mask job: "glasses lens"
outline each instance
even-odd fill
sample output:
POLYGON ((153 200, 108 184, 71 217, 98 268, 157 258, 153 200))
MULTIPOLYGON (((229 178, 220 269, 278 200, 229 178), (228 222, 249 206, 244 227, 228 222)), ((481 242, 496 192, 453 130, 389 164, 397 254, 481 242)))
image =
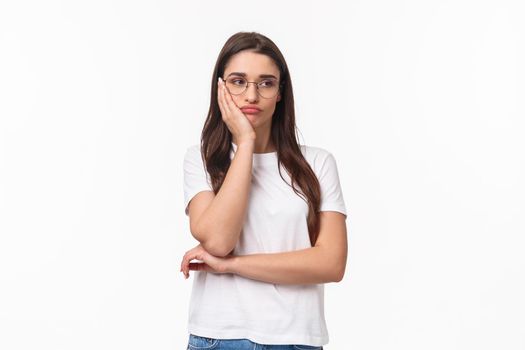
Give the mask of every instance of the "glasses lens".
POLYGON ((259 94, 264 98, 272 98, 276 96, 278 92, 278 88, 279 88, 277 80, 273 79, 266 79, 258 83, 259 87, 259 94))
POLYGON ((231 77, 226 79, 226 86, 231 94, 237 95, 243 93, 246 88, 246 80, 242 78, 238 77, 231 77))
MULTIPOLYGON (((275 79, 264 79, 258 83, 258 92, 262 98, 272 98, 276 96, 278 92, 279 88, 278 81, 275 79)), ((236 95, 242 94, 246 89, 248 84, 246 79, 239 77, 231 77, 226 79, 226 86, 231 94, 236 95)))

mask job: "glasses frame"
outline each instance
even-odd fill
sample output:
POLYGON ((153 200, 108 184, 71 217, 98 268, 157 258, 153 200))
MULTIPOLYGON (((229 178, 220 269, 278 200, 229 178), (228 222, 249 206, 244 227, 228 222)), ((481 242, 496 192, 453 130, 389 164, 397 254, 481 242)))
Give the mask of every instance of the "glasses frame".
MULTIPOLYGON (((279 93, 284 85, 284 81, 277 80, 278 86, 277 92, 274 96, 270 97, 265 97, 260 94, 259 89, 259 84, 263 82, 264 80, 260 82, 259 83, 255 82, 246 81, 246 84, 244 89, 241 93, 235 94, 231 92, 226 84, 226 80, 222 76, 221 78, 224 82, 225 86, 228 90, 229 93, 236 96, 244 94, 248 89, 249 84, 251 83, 256 84, 256 90, 258 95, 262 98, 266 99, 270 99, 276 97, 279 93)), ((241 77, 232 77, 234 78, 238 78, 246 80, 245 78, 241 77)), ((265 79, 268 80, 268 78, 265 79)))

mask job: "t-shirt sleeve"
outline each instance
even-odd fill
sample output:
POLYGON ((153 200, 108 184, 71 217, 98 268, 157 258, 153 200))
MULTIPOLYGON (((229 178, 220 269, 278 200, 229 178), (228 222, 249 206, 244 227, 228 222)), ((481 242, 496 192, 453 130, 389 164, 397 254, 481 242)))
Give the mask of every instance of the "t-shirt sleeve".
POLYGON ((319 175, 319 179, 321 190, 321 196, 320 211, 337 211, 347 216, 346 208, 340 183, 336 161, 334 157, 331 153, 328 153, 321 167, 319 175))
POLYGON ((200 148, 197 146, 192 146, 187 149, 184 157, 183 166, 183 177, 184 199, 185 214, 189 216, 188 205, 192 198, 198 193, 202 191, 213 191, 209 174, 207 172, 201 157, 200 148))

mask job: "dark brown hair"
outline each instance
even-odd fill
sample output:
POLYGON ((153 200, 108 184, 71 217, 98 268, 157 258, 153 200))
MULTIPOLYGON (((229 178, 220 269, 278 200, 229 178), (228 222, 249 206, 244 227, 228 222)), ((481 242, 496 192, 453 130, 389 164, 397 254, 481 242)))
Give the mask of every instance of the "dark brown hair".
POLYGON ((277 151, 279 173, 285 182, 281 170, 281 163, 291 178, 291 186, 295 193, 307 202, 309 210, 307 218, 307 223, 311 245, 314 246, 319 234, 320 224, 319 208, 320 204, 320 187, 318 179, 303 155, 297 140, 297 130, 295 122, 294 100, 291 80, 286 62, 282 54, 274 42, 265 36, 256 32, 238 32, 228 39, 221 50, 217 59, 212 78, 210 108, 201 135, 201 155, 211 179, 214 193, 217 194, 222 184, 231 163, 230 154, 232 146, 232 135, 222 118, 217 99, 217 84, 218 78, 223 76, 225 67, 230 57, 244 50, 266 55, 272 59, 279 69, 280 73, 281 100, 277 102, 273 117, 270 136, 277 151), (295 183, 299 187, 300 191, 296 188, 295 183))

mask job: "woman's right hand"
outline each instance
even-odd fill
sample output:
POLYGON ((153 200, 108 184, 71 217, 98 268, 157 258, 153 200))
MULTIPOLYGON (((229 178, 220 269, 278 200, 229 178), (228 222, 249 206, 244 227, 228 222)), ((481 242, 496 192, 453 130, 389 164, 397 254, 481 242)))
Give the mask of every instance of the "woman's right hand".
POLYGON ((239 144, 246 140, 251 141, 255 140, 256 134, 254 129, 249 120, 241 110, 237 107, 225 85, 224 81, 219 76, 218 87, 218 101, 222 116, 223 121, 225 122, 228 128, 239 144))

